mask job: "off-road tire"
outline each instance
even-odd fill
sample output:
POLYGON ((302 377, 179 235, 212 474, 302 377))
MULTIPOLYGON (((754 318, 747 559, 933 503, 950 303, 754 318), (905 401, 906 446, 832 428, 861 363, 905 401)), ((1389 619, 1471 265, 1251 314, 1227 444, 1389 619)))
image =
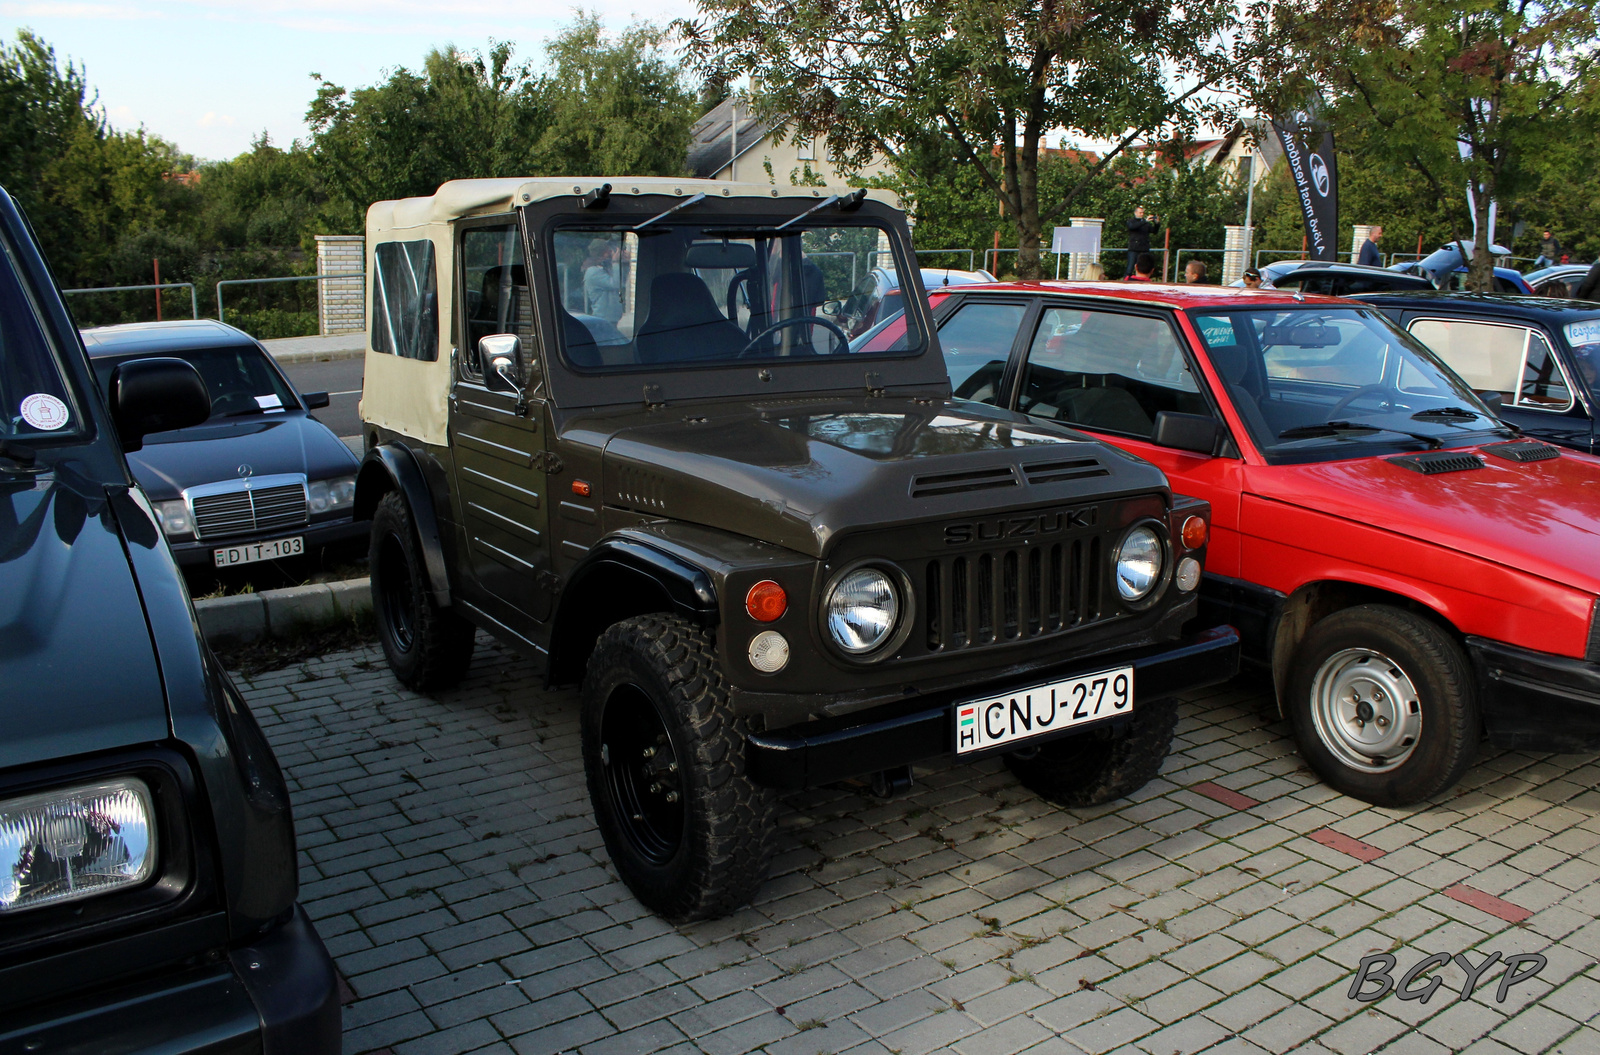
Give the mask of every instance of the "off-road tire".
POLYGON ((1414 804, 1432 798, 1455 784, 1473 763, 1483 730, 1470 663, 1461 648, 1441 626, 1419 615, 1389 605, 1365 604, 1337 611, 1313 625, 1296 651, 1289 674, 1285 704, 1302 756, 1330 787, 1377 806, 1391 807, 1414 804), (1397 768, 1384 772, 1366 771, 1339 757, 1318 731, 1313 694, 1318 672, 1335 657, 1362 649, 1390 659, 1414 687, 1422 725, 1409 756, 1397 768))
POLYGON ((470 663, 474 644, 474 626, 454 612, 435 603, 428 588, 428 575, 409 506, 400 491, 391 491, 382 498, 374 512, 369 547, 369 572, 375 624, 388 664, 400 683, 417 692, 428 692, 451 688, 463 679, 470 663))
POLYGON ((1005 756, 1007 765, 1024 786, 1049 802, 1068 807, 1102 805, 1133 793, 1157 775, 1168 753, 1177 720, 1177 703, 1169 699, 1137 704, 1132 721, 1116 729, 1090 730, 1005 756))
POLYGON ((748 903, 764 880, 773 855, 777 797, 773 790, 755 785, 745 773, 745 721, 732 714, 711 635, 682 617, 648 614, 613 624, 599 637, 586 668, 581 719, 582 751, 593 810, 613 864, 637 899, 666 920, 677 923, 723 916, 748 903), (636 774, 670 756, 679 766, 660 780, 681 795, 676 808, 663 807, 664 794, 649 791, 654 777, 636 774), (651 762, 644 762, 630 731, 653 720, 652 736, 669 740, 651 762), (676 842, 651 838, 675 822, 682 824, 676 842), (649 797, 650 803, 634 816, 623 804, 649 797))

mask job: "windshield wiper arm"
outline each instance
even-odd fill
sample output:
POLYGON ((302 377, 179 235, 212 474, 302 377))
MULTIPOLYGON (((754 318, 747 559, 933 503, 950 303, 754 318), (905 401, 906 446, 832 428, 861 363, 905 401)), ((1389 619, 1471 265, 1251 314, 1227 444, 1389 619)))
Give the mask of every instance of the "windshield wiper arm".
POLYGON ((1293 427, 1278 434, 1279 439, 1292 439, 1331 435, 1341 432, 1388 432, 1406 436, 1428 445, 1429 449, 1441 449, 1446 445, 1438 438, 1427 434, 1358 422, 1338 420, 1317 424, 1293 427))
POLYGON ((678 211, 689 207, 707 198, 706 192, 699 192, 684 201, 679 203, 635 226, 631 230, 636 233, 678 211))
POLYGON ((801 220, 837 202, 841 212, 848 212, 860 207, 860 203, 865 199, 867 191, 864 187, 843 195, 833 195, 815 205, 811 208, 772 229, 776 231, 780 231, 801 220))
POLYGON ((1478 418, 1480 414, 1467 408, 1456 406, 1432 408, 1419 411, 1409 416, 1414 420, 1443 419, 1474 420, 1478 418))

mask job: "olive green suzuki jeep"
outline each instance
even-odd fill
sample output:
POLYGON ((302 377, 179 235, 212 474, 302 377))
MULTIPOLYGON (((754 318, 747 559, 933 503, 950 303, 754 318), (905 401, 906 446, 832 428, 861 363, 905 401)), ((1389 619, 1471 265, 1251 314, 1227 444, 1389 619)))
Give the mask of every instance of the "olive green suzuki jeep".
POLYGON ((1003 755, 1024 785, 1059 804, 1095 804, 1136 790, 1159 770, 1176 721, 1171 695, 1232 676, 1238 639, 1228 627, 1187 638, 1208 534, 1208 505, 1172 495, 1160 470, 1104 444, 982 404, 954 401, 902 215, 883 192, 625 178, 451 181, 430 197, 376 203, 368 212, 370 336, 362 404, 366 453, 357 484, 356 516, 372 518, 370 578, 382 647, 399 680, 420 691, 452 686, 467 670, 475 627, 547 661, 550 682, 582 682, 581 746, 594 810, 612 861, 638 899, 670 921, 723 915, 755 894, 772 854, 777 791, 860 777, 884 795, 909 786, 913 762, 1003 755), (891 265, 902 277, 906 310, 851 339, 836 321, 862 278, 891 265))

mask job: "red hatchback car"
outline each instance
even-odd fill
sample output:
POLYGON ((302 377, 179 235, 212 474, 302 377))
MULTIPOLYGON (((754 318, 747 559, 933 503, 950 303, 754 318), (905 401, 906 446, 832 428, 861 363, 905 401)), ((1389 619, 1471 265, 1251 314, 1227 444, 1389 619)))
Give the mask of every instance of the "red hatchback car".
POLYGON ((1413 804, 1451 787, 1471 764, 1480 740, 1534 751, 1600 750, 1600 459, 1521 439, 1430 352, 1360 302, 1266 290, 1045 282, 970 286, 932 294, 954 393, 1078 427, 1162 467, 1177 491, 1210 501, 1215 516, 1202 595, 1205 618, 1240 628, 1247 657, 1270 668, 1281 710, 1291 719, 1304 756, 1332 787, 1379 805, 1413 804))

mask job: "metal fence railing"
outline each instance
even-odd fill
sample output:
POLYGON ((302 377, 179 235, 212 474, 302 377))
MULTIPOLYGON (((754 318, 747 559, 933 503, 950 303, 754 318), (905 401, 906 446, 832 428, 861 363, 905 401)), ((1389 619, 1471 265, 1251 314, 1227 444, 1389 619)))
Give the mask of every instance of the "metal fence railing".
POLYGON ((180 282, 154 284, 64 289, 62 294, 85 294, 119 292, 152 291, 187 288, 190 294, 192 318, 198 319, 198 303, 196 287, 193 283, 180 282))
POLYGON ((219 280, 216 286, 216 296, 219 322, 225 322, 223 291, 223 286, 239 286, 304 281, 318 282, 333 279, 364 279, 364 272, 360 273, 337 273, 308 276, 295 276, 266 278, 219 280))

